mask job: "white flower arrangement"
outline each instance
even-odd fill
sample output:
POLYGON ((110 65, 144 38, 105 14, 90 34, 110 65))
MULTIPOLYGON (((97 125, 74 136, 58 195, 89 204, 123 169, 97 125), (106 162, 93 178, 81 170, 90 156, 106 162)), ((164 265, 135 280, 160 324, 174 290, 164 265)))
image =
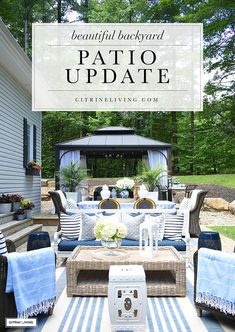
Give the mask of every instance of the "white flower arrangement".
POLYGON ((133 188, 135 184, 134 180, 128 178, 125 178, 118 180, 116 184, 116 187, 120 189, 131 189, 133 188))
POLYGON ((105 220, 101 217, 102 218, 99 218, 94 228, 94 234, 97 240, 98 239, 102 239, 107 241, 111 240, 115 240, 124 238, 127 234, 127 227, 123 224, 119 222, 113 221, 109 221, 105 220))

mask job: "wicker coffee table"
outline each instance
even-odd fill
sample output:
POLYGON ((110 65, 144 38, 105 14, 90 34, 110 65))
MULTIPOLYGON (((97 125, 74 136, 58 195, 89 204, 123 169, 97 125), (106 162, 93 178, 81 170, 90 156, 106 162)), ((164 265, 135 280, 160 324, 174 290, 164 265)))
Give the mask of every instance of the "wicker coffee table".
POLYGON ((108 292, 108 275, 110 265, 124 265, 128 264, 137 265, 143 265, 146 274, 147 288, 147 292, 148 296, 186 296, 186 264, 184 259, 177 251, 174 247, 161 247, 158 251, 158 256, 152 259, 139 255, 139 247, 122 247, 128 252, 128 256, 120 259, 107 257, 107 259, 96 259, 94 255, 98 249, 93 247, 76 247, 69 257, 66 264, 67 280, 67 294, 69 297, 74 295, 79 296, 107 296, 108 292))

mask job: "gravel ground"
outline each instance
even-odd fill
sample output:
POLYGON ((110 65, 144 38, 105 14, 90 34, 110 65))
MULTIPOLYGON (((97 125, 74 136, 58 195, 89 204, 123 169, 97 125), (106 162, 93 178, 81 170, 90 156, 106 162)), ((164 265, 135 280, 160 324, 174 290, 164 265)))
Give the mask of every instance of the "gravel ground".
POLYGON ((232 214, 228 211, 201 211, 200 214, 200 224, 203 225, 207 225, 220 226, 224 225, 229 226, 235 226, 235 215, 232 214))
POLYGON ((233 188, 229 188, 217 185, 209 184, 198 184, 198 188, 205 190, 209 191, 208 192, 206 197, 214 198, 218 198, 219 197, 224 199, 229 202, 233 202, 231 201, 235 200, 235 189, 233 188))

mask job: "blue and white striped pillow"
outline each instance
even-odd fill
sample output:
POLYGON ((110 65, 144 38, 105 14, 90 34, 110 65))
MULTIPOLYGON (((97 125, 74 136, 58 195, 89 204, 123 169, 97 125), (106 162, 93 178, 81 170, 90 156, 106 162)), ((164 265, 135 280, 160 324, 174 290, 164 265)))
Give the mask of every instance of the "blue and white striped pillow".
POLYGON ((164 214, 165 225, 164 234, 164 238, 169 240, 178 241, 182 240, 182 232, 184 220, 184 216, 183 214, 173 215, 164 214))
POLYGON ((82 218, 80 213, 72 215, 61 213, 60 219, 60 223, 62 234, 62 239, 65 240, 76 240, 80 237, 81 227, 82 218))
POLYGON ((5 238, 1 232, 0 230, 0 255, 6 254, 8 252, 7 249, 5 238))

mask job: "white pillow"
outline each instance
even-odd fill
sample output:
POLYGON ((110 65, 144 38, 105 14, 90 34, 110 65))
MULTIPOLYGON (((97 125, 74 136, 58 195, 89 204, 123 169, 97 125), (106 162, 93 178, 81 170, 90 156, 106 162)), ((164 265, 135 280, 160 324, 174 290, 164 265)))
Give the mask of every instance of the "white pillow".
POLYGON ((121 215, 118 211, 117 213, 109 215, 104 215, 99 213, 95 216, 97 216, 97 222, 100 218, 101 219, 105 221, 108 220, 106 221, 115 222, 121 222, 121 215))
POLYGON ((66 203, 66 209, 71 209, 75 210, 79 208, 78 207, 75 201, 71 198, 69 198, 66 203))
POLYGON ((191 206, 191 199, 189 198, 184 197, 184 198, 180 204, 179 209, 179 211, 186 210, 190 210, 191 206))
POLYGON ((154 223, 158 223, 159 224, 158 229, 158 240, 162 241, 161 240, 163 239, 164 235, 165 224, 165 220, 162 215, 158 216, 154 216, 150 214, 146 214, 145 217, 145 221, 150 221, 154 223))
POLYGON ((81 230, 79 240, 84 241, 94 240, 95 239, 94 232, 94 228, 96 224, 96 218, 97 218, 96 214, 89 215, 89 214, 82 213, 82 217, 81 230))
POLYGON ((197 198, 198 194, 201 190, 199 189, 194 189, 192 192, 190 199, 191 203, 190 206, 191 204, 190 208, 191 210, 195 208, 197 198))
POLYGON ((8 252, 7 249, 5 238, 1 232, 0 230, 0 255, 6 254, 8 252))
POLYGON ((67 204, 67 200, 62 191, 61 190, 57 190, 57 192, 60 196, 61 202, 64 209, 66 209, 67 204))
POLYGON ((139 237, 140 229, 139 231, 140 225, 140 224, 144 222, 145 215, 143 214, 141 214, 133 216, 130 214, 123 212, 122 215, 122 223, 126 225, 127 227, 127 233, 126 238, 131 240, 135 240, 139 241, 139 237))

